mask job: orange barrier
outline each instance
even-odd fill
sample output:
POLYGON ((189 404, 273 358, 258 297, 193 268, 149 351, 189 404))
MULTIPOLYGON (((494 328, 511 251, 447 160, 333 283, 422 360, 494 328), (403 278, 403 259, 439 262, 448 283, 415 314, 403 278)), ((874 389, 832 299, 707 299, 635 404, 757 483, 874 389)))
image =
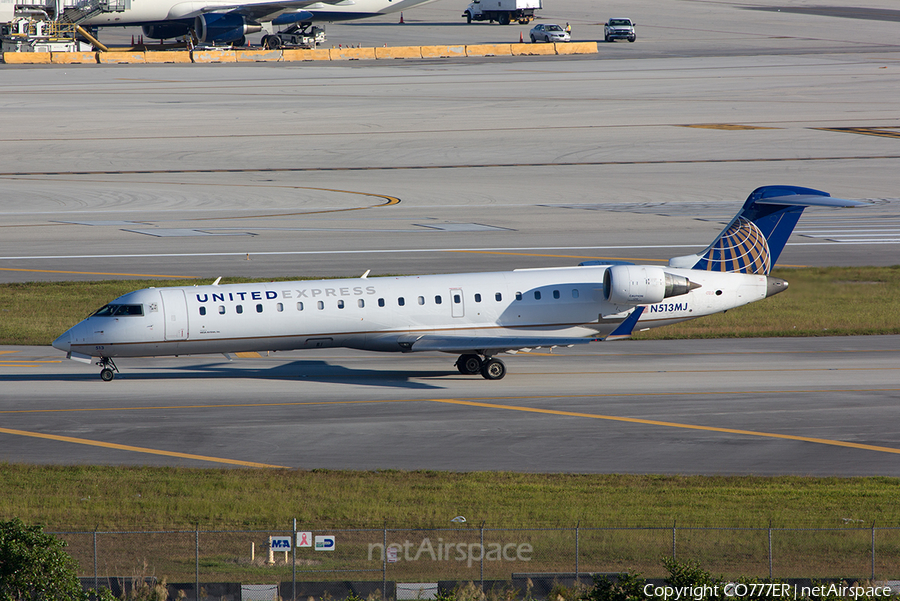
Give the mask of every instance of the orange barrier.
POLYGON ((331 60, 329 49, 286 49, 282 51, 283 61, 298 61, 321 60, 331 60))
POLYGON ((334 48, 330 49, 330 60, 364 60, 369 59, 374 60, 376 57, 374 48, 369 47, 367 48, 334 48))
POLYGON ((162 63, 191 63, 191 53, 187 51, 146 51, 144 54, 145 63, 161 64, 162 63))
POLYGON ((231 63, 236 62, 235 50, 196 50, 191 52, 191 59, 193 63, 231 63))
POLYGON ((465 46, 421 46, 421 58, 463 57, 466 56, 465 46))
POLYGON ((511 44, 484 44, 482 45, 470 45, 466 46, 466 56, 511 56, 511 44))
POLYGON ((555 45, 557 54, 563 55, 568 54, 583 54, 598 53, 597 42, 571 42, 569 43, 556 43, 555 45))
POLYGON ((421 47, 417 46, 404 46, 400 47, 375 47, 375 59, 381 59, 408 58, 421 58, 422 54, 421 47))
POLYGON ((517 44, 511 44, 511 52, 513 56, 533 55, 556 55, 556 49, 554 44, 549 44, 543 43, 539 44, 535 43, 521 43, 517 44))
POLYGON ((7 52, 3 54, 3 62, 7 64, 47 64, 51 63, 51 53, 47 52, 7 52))
POLYGON ((91 63, 96 64, 98 61, 96 52, 50 52, 51 63, 58 64, 74 64, 91 63))
POLYGON ((283 60, 282 51, 280 50, 235 50, 236 62, 278 62, 283 60))
POLYGON ((98 62, 101 64, 121 64, 146 63, 145 59, 144 52, 102 52, 98 53, 98 62))

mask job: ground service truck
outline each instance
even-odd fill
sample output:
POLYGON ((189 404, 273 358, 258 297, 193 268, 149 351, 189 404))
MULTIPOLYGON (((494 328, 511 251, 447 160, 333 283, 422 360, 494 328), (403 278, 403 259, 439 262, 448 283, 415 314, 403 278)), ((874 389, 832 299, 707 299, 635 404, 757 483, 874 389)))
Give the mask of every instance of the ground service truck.
POLYGON ((495 21, 503 25, 516 21, 521 24, 529 24, 534 18, 534 10, 542 8, 541 0, 474 0, 467 8, 462 16, 466 17, 467 22, 487 20, 491 22, 495 21))

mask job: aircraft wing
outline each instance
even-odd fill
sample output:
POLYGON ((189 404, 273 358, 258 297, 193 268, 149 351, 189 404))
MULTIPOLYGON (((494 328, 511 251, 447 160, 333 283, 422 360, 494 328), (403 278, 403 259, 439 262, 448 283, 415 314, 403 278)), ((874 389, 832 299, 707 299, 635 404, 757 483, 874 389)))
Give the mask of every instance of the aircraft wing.
POLYGON ((401 346, 410 352, 427 351, 492 353, 549 347, 570 346, 604 340, 616 340, 629 337, 643 312, 645 306, 638 306, 617 327, 614 331, 604 338, 584 338, 549 336, 464 336, 425 334, 420 336, 410 335, 401 337, 398 341, 401 346))
POLYGON ((418 337, 412 336, 400 340, 400 345, 412 352, 428 351, 493 353, 559 346, 571 346, 577 344, 585 344, 599 339, 595 338, 568 338, 548 336, 505 336, 495 337, 436 335, 427 334, 418 337))
POLYGON ((326 4, 333 5, 347 0, 273 0, 237 2, 231 1, 212 2, 206 1, 190 0, 173 5, 168 14, 168 19, 181 19, 192 18, 205 13, 231 13, 238 14, 255 21, 269 21, 281 14, 287 12, 299 11, 315 4, 326 4))

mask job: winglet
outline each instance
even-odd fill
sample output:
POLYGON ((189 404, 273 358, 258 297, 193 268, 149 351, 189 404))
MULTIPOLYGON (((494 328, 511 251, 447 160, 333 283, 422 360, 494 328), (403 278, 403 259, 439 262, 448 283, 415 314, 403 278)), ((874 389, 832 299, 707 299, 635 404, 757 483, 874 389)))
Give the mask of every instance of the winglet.
POLYGON ((603 339, 606 341, 610 341, 628 338, 632 335, 634 329, 645 308, 644 306, 637 306, 627 318, 610 334, 603 339))

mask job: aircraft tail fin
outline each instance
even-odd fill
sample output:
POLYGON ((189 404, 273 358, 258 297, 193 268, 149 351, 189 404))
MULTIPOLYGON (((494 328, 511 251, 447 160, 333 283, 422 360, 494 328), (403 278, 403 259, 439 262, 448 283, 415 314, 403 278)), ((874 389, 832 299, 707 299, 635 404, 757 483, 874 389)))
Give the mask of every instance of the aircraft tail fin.
POLYGON ((672 258, 668 266, 714 271, 768 275, 775 264, 804 209, 809 206, 842 207, 863 206, 864 202, 832 198, 828 193, 813 189, 794 186, 764 186, 752 191, 741 210, 712 243, 702 253, 672 258))

